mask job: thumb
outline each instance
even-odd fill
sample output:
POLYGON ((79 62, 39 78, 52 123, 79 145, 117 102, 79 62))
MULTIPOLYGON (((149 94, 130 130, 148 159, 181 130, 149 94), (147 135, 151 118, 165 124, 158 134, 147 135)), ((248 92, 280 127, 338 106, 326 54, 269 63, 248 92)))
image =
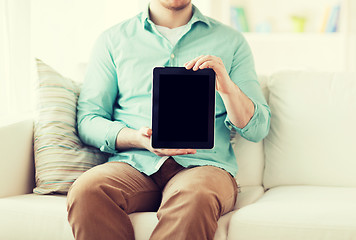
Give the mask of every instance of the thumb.
POLYGON ((141 127, 139 130, 140 134, 144 135, 145 136, 150 137, 152 134, 152 129, 151 129, 148 127, 141 127))

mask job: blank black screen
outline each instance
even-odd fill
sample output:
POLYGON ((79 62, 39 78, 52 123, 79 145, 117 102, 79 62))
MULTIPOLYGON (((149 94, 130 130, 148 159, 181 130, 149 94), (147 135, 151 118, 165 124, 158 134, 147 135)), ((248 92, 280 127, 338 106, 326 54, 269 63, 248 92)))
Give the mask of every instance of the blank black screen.
POLYGON ((209 76, 191 75, 161 75, 159 86, 159 111, 158 118, 159 124, 158 141, 176 141, 199 142, 207 141, 208 137, 208 122, 209 90, 209 76))

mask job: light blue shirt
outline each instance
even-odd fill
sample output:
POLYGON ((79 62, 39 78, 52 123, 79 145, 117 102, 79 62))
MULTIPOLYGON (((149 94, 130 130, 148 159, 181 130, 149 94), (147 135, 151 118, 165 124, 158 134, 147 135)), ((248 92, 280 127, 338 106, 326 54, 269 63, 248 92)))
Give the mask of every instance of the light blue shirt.
MULTIPOLYGON (((148 9, 134 17, 114 26, 102 33, 96 42, 88 66, 85 79, 78 102, 78 129, 80 138, 84 143, 97 147, 102 151, 112 154, 108 161, 119 161, 127 163, 149 176, 157 171, 155 167, 161 158, 148 150, 140 149, 132 149, 120 151, 115 149, 116 138, 120 130, 127 127, 137 130, 144 126, 151 127, 151 95, 153 68, 159 66, 177 66, 181 67, 187 62, 201 55, 213 55, 221 58, 233 82, 253 101, 255 108, 254 114, 247 125, 241 129, 233 125, 228 118, 225 107, 220 95, 216 92, 215 143, 214 148, 209 150, 197 150, 197 154, 174 156, 175 161, 185 167, 211 165, 224 169, 234 176, 237 172, 237 162, 230 141, 230 130, 235 129, 242 137, 255 142, 262 140, 268 134, 270 123, 270 110, 265 100, 259 85, 255 71, 253 57, 249 47, 242 34, 231 28, 201 14, 199 10, 193 6, 193 15, 186 27, 186 31, 174 46, 162 35, 157 30, 155 25, 149 18, 148 9)), ((192 124, 200 124, 193 119, 192 124)))

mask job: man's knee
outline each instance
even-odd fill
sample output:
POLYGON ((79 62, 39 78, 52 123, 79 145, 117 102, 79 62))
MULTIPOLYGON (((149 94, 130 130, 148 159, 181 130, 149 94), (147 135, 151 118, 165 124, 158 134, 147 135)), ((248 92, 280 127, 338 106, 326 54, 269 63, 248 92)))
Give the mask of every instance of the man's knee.
POLYGON ((189 209, 197 214, 204 211, 209 212, 216 216, 220 216, 233 208, 236 191, 231 178, 225 171, 214 167, 207 166, 207 167, 196 168, 186 172, 173 181, 164 194, 164 201, 168 201, 171 203, 177 202, 184 203, 185 209, 189 209), (175 197, 179 199, 179 201, 174 201, 175 197), (167 200, 172 197, 173 195, 173 199, 167 200))
POLYGON ((67 197, 67 209, 69 210, 71 206, 75 203, 78 205, 82 205, 82 203, 85 203, 86 207, 90 207, 91 203, 95 205, 94 197, 99 195, 102 190, 102 187, 106 180, 105 177, 100 174, 100 172, 94 170, 90 170, 80 176, 73 184, 68 192, 67 197))
POLYGON ((204 211, 210 209, 210 210, 214 210, 218 208, 219 206, 218 198, 216 195, 216 193, 207 188, 197 186, 193 191, 187 191, 187 195, 186 193, 184 197, 185 198, 187 203, 193 211, 197 211, 202 210, 204 211))
POLYGON ((207 188, 200 186, 188 185, 190 186, 177 190, 165 199, 163 204, 160 209, 164 212, 167 212, 162 209, 169 208, 178 204, 180 206, 182 217, 186 214, 192 218, 196 218, 198 219, 202 217, 207 214, 212 214, 216 216, 219 216, 220 209, 220 205, 219 200, 215 193, 207 188))

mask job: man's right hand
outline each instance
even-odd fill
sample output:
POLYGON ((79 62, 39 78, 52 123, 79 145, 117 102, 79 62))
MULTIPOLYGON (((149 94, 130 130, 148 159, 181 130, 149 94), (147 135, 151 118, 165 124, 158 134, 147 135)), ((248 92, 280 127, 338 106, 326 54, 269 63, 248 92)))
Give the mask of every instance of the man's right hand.
POLYGON ((172 156, 190 154, 195 154, 197 150, 193 149, 158 149, 152 148, 151 143, 152 129, 145 127, 140 128, 142 129, 136 130, 129 128, 123 128, 119 133, 116 140, 116 149, 121 150, 136 148, 139 149, 146 149, 155 154, 162 157, 165 156, 172 156))
POLYGON ((195 154, 197 150, 193 149, 160 149, 152 148, 151 143, 152 129, 151 129, 147 127, 142 127, 142 128, 138 130, 139 138, 143 148, 144 148, 159 156, 163 157, 164 156, 174 156, 178 155, 195 154))

